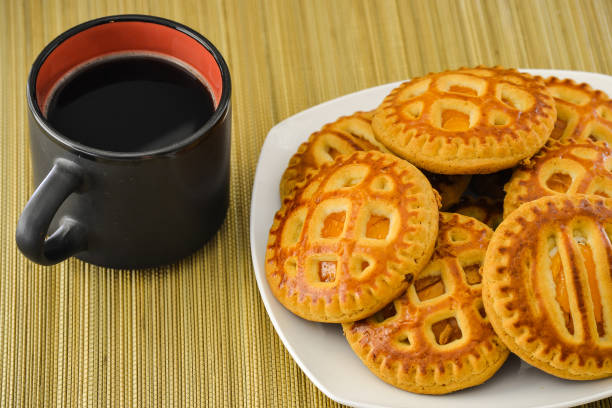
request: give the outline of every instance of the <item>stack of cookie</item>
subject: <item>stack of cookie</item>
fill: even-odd
[[[408,391],[431,394],[446,393],[483,383],[501,367],[510,351],[548,373],[567,379],[591,379],[612,376],[612,198],[612,121],[612,102],[602,92],[566,80],[536,78],[512,69],[478,67],[433,74],[404,83],[390,93],[374,112],[358,112],[324,126],[297,150],[281,180],[282,205],[271,226],[266,256],[266,274],[272,292],[283,305],[302,318],[318,322],[341,323],[350,346],[366,365],[383,380]]]

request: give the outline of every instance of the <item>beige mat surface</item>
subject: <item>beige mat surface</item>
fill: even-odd
[[[251,265],[248,233],[250,196],[259,151],[268,130],[279,121],[310,106],[356,90],[443,69],[480,64],[583,70],[612,74],[612,2],[546,0],[504,1],[331,1],[244,0],[192,1],[102,0],[0,0],[0,407],[238,406],[335,406],[306,378],[283,347],[267,317],[257,289]],[[16,220],[33,189],[27,137],[25,87],[29,66],[43,46],[61,32],[90,18],[119,13],[151,14],[177,20],[196,29],[213,41],[228,59],[233,80],[233,119],[231,208],[221,231],[201,251],[173,266],[141,272],[108,270],[72,260],[51,268],[42,268],[23,259],[14,242]],[[591,407],[610,407],[610,399],[587,405]]]

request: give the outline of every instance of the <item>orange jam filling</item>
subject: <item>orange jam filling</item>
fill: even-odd
[[[366,237],[374,239],[385,239],[388,234],[390,222],[389,218],[383,216],[375,215],[371,215],[371,216],[367,223],[366,230]]]
[[[336,262],[332,261],[319,261],[319,278],[321,282],[334,282],[336,275]]]
[[[604,332],[603,321],[603,315],[601,296],[598,286],[598,280],[596,274],[596,267],[591,248],[585,244],[578,244],[578,247],[582,255],[587,273],[591,297],[593,304],[595,318],[598,330],[600,336],[603,336]]]
[[[480,265],[478,264],[474,264],[472,265],[466,266],[463,268],[468,284],[473,285],[480,283],[482,279],[480,271]]]
[[[475,96],[477,96],[477,92],[473,89],[468,87],[466,87],[459,85],[453,85],[449,88],[449,92],[453,92],[470,95]]]
[[[555,139],[560,139],[562,136],[567,126],[567,121],[557,118],[554,127],[550,136],[550,138]]]
[[[441,276],[429,276],[419,279],[415,283],[415,289],[417,293],[418,298],[423,301],[437,297],[445,293],[445,288]]]
[[[440,321],[432,325],[431,327],[438,344],[443,345],[450,343],[461,338],[462,337],[462,333],[458,325],[456,318],[453,317]]]
[[[569,299],[567,291],[563,269],[560,255],[558,252],[551,258],[551,269],[556,288],[556,300],[560,306],[564,315],[565,325],[569,332],[572,334],[574,333],[573,322],[570,311]]]
[[[332,213],[326,217],[321,233],[322,238],[334,238],[339,236],[342,232],[345,223],[346,211]]]
[[[469,127],[469,115],[463,113],[452,109],[447,109],[442,112],[442,128],[447,130],[454,131],[466,131]]]
[[[550,176],[546,182],[546,185],[552,190],[561,193],[567,192],[572,182],[572,178],[568,175],[563,173],[555,173]]]

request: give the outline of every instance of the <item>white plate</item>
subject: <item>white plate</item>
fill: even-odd
[[[371,373],[353,352],[343,336],[340,325],[316,323],[301,319],[284,308],[273,296],[265,277],[265,252],[269,231],[275,212],[280,208],[279,185],[281,176],[290,158],[309,135],[325,124],[357,110],[374,109],[398,82],[364,90],[329,101],[301,112],[279,123],[270,130],[262,148],[255,176],[251,205],[250,234],[252,258],[259,290],[268,314],[280,338],[295,361],[314,384],[331,399],[347,405],[365,407],[467,407],[471,408],[484,407],[507,408],[528,407],[569,407],[612,396],[612,378],[585,382],[561,380],[529,365],[512,355],[498,373],[482,385],[443,396],[430,396],[414,394],[389,385]],[[574,71],[542,70],[524,70],[530,73],[546,77],[552,75],[587,83],[612,95],[612,77],[600,74]]]

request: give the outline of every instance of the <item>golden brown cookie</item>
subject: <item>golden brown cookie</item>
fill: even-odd
[[[485,315],[482,302],[480,269],[492,232],[487,226],[472,218],[457,214],[440,213],[439,233],[434,256],[414,284],[399,298],[370,318],[353,323],[343,324],[345,336],[355,352],[371,371],[385,381],[397,387],[413,392],[429,394],[443,394],[480,384],[492,376],[501,367],[509,352],[494,332]]]
[[[576,142],[570,139],[564,142],[551,141],[533,158],[517,168],[505,189],[507,193],[504,202],[504,217],[506,217],[523,203],[534,200],[543,196],[563,193],[574,194],[593,194],[612,198],[612,150],[605,142],[594,142],[588,139]]]
[[[565,141],[571,138],[577,140],[602,140],[608,143],[612,143],[612,102],[604,92],[598,90],[594,90],[587,84],[578,84],[571,80],[551,77],[546,80],[547,88],[554,98],[557,111],[557,118],[551,138]]]
[[[586,195],[574,196],[560,194],[541,198],[523,205],[509,215],[495,231],[485,257],[483,268],[483,301],[488,316],[496,332],[511,351],[530,364],[561,378],[585,380],[612,376],[612,249],[610,241],[612,230],[612,199]]]
[[[296,184],[305,179],[307,173],[318,168],[323,164],[330,162],[340,154],[347,154],[363,150],[374,150],[387,151],[375,138],[371,126],[372,112],[356,112],[352,115],[341,117],[336,121],[326,125],[319,131],[312,134],[307,141],[303,143],[292,157],[281,179],[280,188],[281,200],[289,195]]]
[[[502,220],[503,206],[503,201],[499,199],[494,199],[482,196],[477,198],[470,196],[464,196],[459,203],[451,211],[474,218],[484,223],[494,230],[495,230]]]
[[[324,165],[298,185],[276,214],[270,232],[266,255],[266,274],[271,290],[279,301],[292,312],[306,319],[323,322],[347,322],[369,316],[379,310],[400,294],[420,271],[432,254],[438,229],[438,199],[424,175],[409,163],[390,154],[372,151],[340,156],[333,162]]]
[[[441,209],[445,210],[458,203],[463,193],[468,187],[471,177],[470,175],[448,175],[436,174],[424,171],[425,176],[427,177],[433,188],[441,195]]]
[[[402,84],[391,92],[377,109],[372,124],[376,138],[389,149],[418,167],[434,173],[447,174],[480,174],[491,173],[514,166],[520,161],[533,155],[545,144],[554,126],[556,115],[554,102],[542,79],[511,69],[478,67],[471,69],[466,68],[427,75]]]

